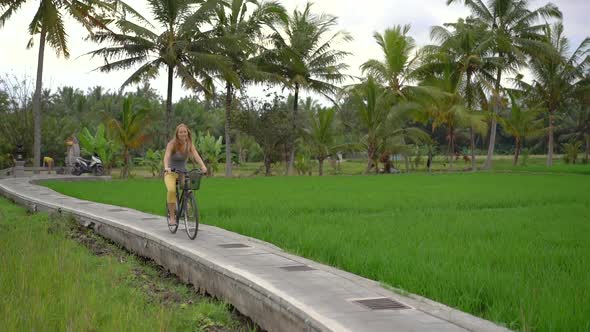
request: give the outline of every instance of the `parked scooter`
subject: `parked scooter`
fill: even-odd
[[[76,160],[73,167],[72,174],[78,176],[84,173],[91,173],[97,176],[101,176],[104,174],[104,170],[102,162],[98,155],[94,152],[90,160],[79,157]]]

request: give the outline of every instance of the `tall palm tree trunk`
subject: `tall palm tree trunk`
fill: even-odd
[[[590,135],[586,135],[585,140],[585,161],[587,162],[589,161],[590,147]]]
[[[324,158],[318,158],[319,166],[319,176],[323,176],[323,172]]]
[[[496,135],[497,129],[497,122],[494,116],[491,121],[490,134],[488,149],[486,160],[483,167],[485,169],[490,169],[492,166],[492,161],[494,152]],[[497,104],[495,105],[494,106],[494,115],[497,114]]]
[[[264,158],[265,176],[270,176],[271,174],[271,161],[270,157],[266,154],[265,153]]]
[[[287,175],[293,175],[293,167],[295,155],[295,142],[297,126],[296,127],[298,108],[299,83],[295,83],[294,99],[293,118],[293,122],[292,126],[293,132],[293,137],[291,141],[291,145],[290,147],[288,164],[287,169]]]
[[[406,173],[409,173],[410,171],[410,167],[409,158],[407,153],[403,153],[405,154],[403,155],[405,164]],[[403,135],[401,138],[401,141],[404,146],[405,144],[405,140]]]
[[[372,167],[373,163],[372,159],[369,157],[368,159],[365,173],[368,174],[370,171]]]
[[[471,169],[474,173],[476,171],[475,148],[475,136],[473,126],[471,126],[470,129],[470,140],[471,160]]]
[[[454,130],[452,126],[450,126],[449,129],[449,134],[448,132],[449,137],[448,142],[449,140],[449,150],[448,148],[449,154],[449,167],[452,171],[453,167],[454,155],[454,141],[453,137],[454,133]]]
[[[47,31],[46,24],[42,24],[38,57],[38,62],[36,84],[33,102],[34,124],[34,143],[33,152],[34,156],[33,165],[35,167],[39,167],[41,158],[41,101],[42,81],[44,58],[44,53]]]
[[[499,113],[501,106],[500,90],[502,73],[501,69],[498,69],[495,90],[492,119],[491,122],[490,136],[487,157],[483,167],[485,169],[490,169],[492,166],[492,161],[494,152],[496,135],[497,129],[497,124],[496,115]],[[502,54],[499,55],[502,57]]]
[[[367,159],[368,157],[367,163],[367,167],[365,173],[367,174],[372,170],[370,169],[374,166],[376,170],[376,173],[378,173],[378,164],[375,159],[376,159],[376,148],[375,144],[373,144],[369,143],[367,149]]]
[[[166,109],[165,140],[166,143],[171,132],[171,127],[172,105],[173,80],[174,68],[172,65],[168,65],[168,81],[167,92]]]
[[[128,173],[129,161],[129,152],[127,147],[124,147],[123,158],[124,158],[124,162],[123,167],[121,171],[121,178],[127,179],[126,178],[128,177],[129,171]]]
[[[230,126],[231,117],[232,91],[232,86],[230,82],[226,82],[226,101],[225,124],[225,138],[226,160],[226,166],[225,173],[226,177],[232,177],[232,169],[231,148],[231,139],[230,135],[231,125]]]
[[[554,138],[553,134],[554,120],[554,114],[553,110],[549,110],[549,122],[548,141],[548,145],[547,166],[551,167],[553,163]]]
[[[433,157],[432,148],[429,144],[428,151],[428,156],[427,163],[428,173],[431,174],[432,172],[432,161]]]
[[[515,148],[515,152],[513,164],[515,166],[517,165],[519,156],[520,155],[521,145],[519,137],[516,137]]]
[[[474,129],[472,125],[470,127],[470,139],[471,161],[471,167],[472,171],[476,172],[475,146],[475,140]],[[467,71],[467,97],[468,109],[471,113],[472,109],[472,100],[471,79],[471,75],[472,75],[471,71]]]

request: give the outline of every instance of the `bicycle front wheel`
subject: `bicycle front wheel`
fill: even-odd
[[[186,194],[185,201],[183,216],[185,227],[188,236],[192,241],[196,238],[198,230],[199,222],[199,213],[196,199],[194,194],[195,193],[191,192]]]
[[[170,212],[168,208],[168,204],[166,204],[167,220],[167,224],[169,229],[171,233],[175,234],[178,228],[178,218],[177,216],[175,221],[174,219],[174,224],[171,223],[170,214]],[[178,212],[178,209],[176,209],[176,212]]]

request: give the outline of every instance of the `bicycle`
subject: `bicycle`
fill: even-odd
[[[181,218],[184,220],[185,229],[189,239],[194,240],[197,235],[199,223],[199,213],[197,203],[194,192],[200,188],[200,181],[202,174],[200,170],[194,169],[190,171],[184,171],[172,169],[172,171],[180,175],[176,181],[176,224],[170,224],[170,216],[168,206],[166,206],[167,216],[167,222],[170,232],[174,234],[177,231]],[[179,179],[183,176],[183,183],[181,187]]]

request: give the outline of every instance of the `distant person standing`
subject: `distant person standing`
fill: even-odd
[[[74,165],[77,158],[80,157],[80,149],[78,141],[74,134],[66,140],[67,149],[65,162],[68,170],[68,173],[70,173]]]
[[[43,159],[43,167],[47,167],[48,169],[48,174],[51,174],[52,169],[54,165],[54,159],[48,156],[45,156]]]

